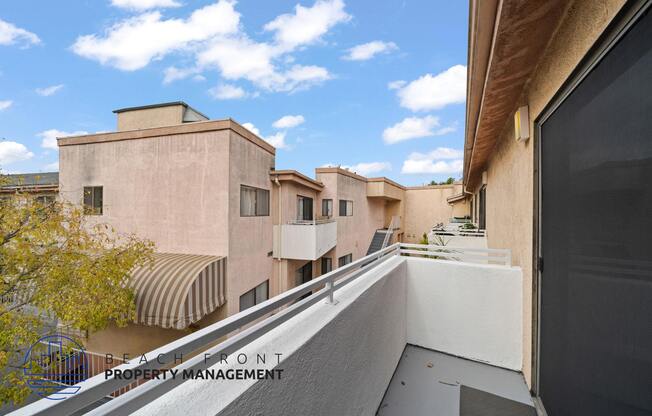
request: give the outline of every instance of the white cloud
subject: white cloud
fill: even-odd
[[[456,149],[444,147],[439,147],[434,150],[428,153],[421,153],[415,152],[410,155],[410,159],[417,160],[430,160],[459,159],[463,158],[463,151],[459,149]]]
[[[293,91],[307,88],[332,78],[327,69],[317,66],[311,66],[295,65],[284,72],[280,72],[276,67],[273,61],[280,56],[280,52],[275,46],[265,43],[258,43],[245,36],[241,36],[237,38],[224,39],[220,38],[211,43],[209,47],[198,55],[198,62],[200,66],[217,67],[225,79],[234,80],[243,78],[268,91]]]
[[[285,141],[286,132],[284,131],[278,132],[275,134],[267,137],[263,136],[258,128],[250,122],[246,122],[241,125],[246,128],[258,136],[262,138],[277,149],[285,149],[290,148]]]
[[[274,128],[281,129],[293,128],[305,122],[305,118],[301,115],[286,115],[277,120],[272,124]]]
[[[405,174],[460,174],[463,169],[463,150],[441,147],[427,153],[421,153],[415,152],[410,154],[403,164],[401,172]]]
[[[43,88],[38,88],[34,91],[38,94],[42,96],[50,96],[56,93],[64,87],[64,85],[62,84],[57,84],[59,85],[55,85]]]
[[[232,34],[238,31],[240,14],[234,10],[234,1],[220,0],[216,3],[195,10],[188,19],[163,19],[160,11],[151,12],[127,19],[108,28],[104,36],[88,35],[78,37],[71,48],[75,53],[86,58],[127,71],[141,69],[155,59],[159,59],[174,51],[191,48],[194,43],[204,41],[216,36]]]
[[[0,101],[0,111],[6,110],[7,109],[12,106],[13,102],[12,100],[3,100],[5,101]]]
[[[270,144],[276,148],[280,149],[284,149],[288,148],[287,144],[285,142],[285,137],[286,133],[284,130],[273,135],[265,137],[264,139]]]
[[[23,144],[17,142],[11,141],[0,141],[0,165],[4,165],[13,163],[30,159],[35,155],[27,149]]]
[[[15,25],[0,19],[0,45],[9,45],[18,44],[24,48],[28,47],[31,45],[39,44],[41,41],[37,35],[24,29],[16,27]]]
[[[247,93],[241,88],[237,86],[229,84],[221,84],[217,86],[208,90],[209,93],[213,98],[223,100],[236,99],[240,99],[246,97]]]
[[[281,91],[295,91],[308,88],[311,86],[319,84],[332,78],[327,69],[322,67],[312,65],[308,66],[299,65],[295,65],[283,74],[283,82],[276,86],[276,90]]]
[[[168,84],[175,81],[184,79],[194,75],[197,76],[201,76],[196,74],[200,71],[196,68],[178,68],[174,66],[170,66],[164,70],[164,78],[163,83]]]
[[[288,13],[279,16],[264,26],[265,31],[275,31],[275,39],[279,46],[286,50],[292,50],[299,46],[312,44],[317,41],[334,26],[339,23],[350,21],[351,16],[344,11],[345,3],[341,0],[317,0],[312,7],[305,7],[297,4],[293,14]]]
[[[336,24],[349,20],[350,16],[344,10],[343,0],[318,0],[310,7],[297,5],[293,13],[280,15],[265,26],[265,30],[272,33],[273,39],[268,42],[256,41],[249,37],[240,23],[240,15],[235,9],[236,2],[232,0],[219,0],[215,3],[194,11],[188,19],[175,18],[165,19],[160,11],[151,11],[122,20],[107,28],[104,33],[79,36],[71,49],[79,55],[122,70],[129,71],[141,69],[154,60],[162,59],[173,53],[184,53],[193,57],[196,62],[189,68],[180,68],[173,66],[166,67],[163,82],[168,83],[200,74],[209,69],[216,69],[225,81],[248,80],[258,89],[273,92],[293,92],[314,86],[332,78],[328,70],[320,66],[297,64],[291,54],[295,50],[317,42]]]
[[[80,131],[68,132],[62,131],[55,129],[49,129],[37,134],[37,136],[41,137],[42,139],[41,147],[49,149],[58,150],[57,142],[57,138],[71,136],[76,136],[90,134],[86,131]]]
[[[413,111],[424,111],[442,108],[450,104],[463,103],[466,98],[466,74],[467,70],[466,66],[460,65],[456,65],[436,75],[427,74],[411,82],[398,90],[397,94],[400,100],[400,105]]]
[[[59,169],[59,162],[57,161],[55,161],[44,166],[43,169],[45,171],[58,171]]]
[[[388,83],[388,89],[393,90],[399,89],[403,87],[407,84],[407,82],[403,80],[397,80]]]
[[[260,137],[262,137],[262,136],[258,128],[254,127],[256,126],[249,122],[246,122],[241,125],[256,135]]]
[[[374,173],[383,171],[387,171],[391,170],[391,164],[388,162],[362,162],[357,164],[349,166],[344,165],[343,168],[364,176]]]
[[[454,126],[440,127],[440,122],[438,117],[429,115],[424,117],[409,117],[394,125],[383,130],[383,139],[386,144],[392,144],[407,140],[418,138],[443,135],[451,132],[455,130]]]
[[[233,80],[237,79],[244,78],[255,83],[265,83],[265,81],[275,76],[275,70],[272,60],[275,54],[274,48],[270,45],[265,43],[257,43],[245,36],[227,39],[217,39],[210,43],[207,48],[198,54],[198,62],[200,66],[213,66],[218,68],[224,78]]]
[[[397,50],[398,48],[396,44],[392,42],[373,41],[364,44],[358,45],[348,49],[348,54],[343,57],[344,60],[361,61],[368,60],[374,57],[376,54],[387,53]]]
[[[154,8],[159,8],[178,7],[182,4],[174,0],[111,0],[111,4],[116,7],[131,10],[142,11]]]

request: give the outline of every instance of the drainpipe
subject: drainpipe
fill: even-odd
[[[276,258],[278,262],[278,279],[277,286],[280,294],[281,293],[282,271],[281,247],[282,235],[282,205],[281,184],[276,175],[273,181],[278,188],[277,199],[278,197],[278,221],[277,244],[278,252]]]

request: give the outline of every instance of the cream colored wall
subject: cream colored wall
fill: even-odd
[[[513,120],[507,121],[487,168],[487,235],[489,248],[511,248],[513,263],[523,269],[523,310],[524,314],[523,329],[524,338],[523,371],[527,381],[531,386],[532,346],[532,309],[534,202],[534,122],[624,3],[622,0],[606,0],[602,1],[578,0],[569,10],[540,62],[521,99],[513,105],[515,109],[521,105],[529,104],[530,128],[530,140],[520,144],[513,139]]]
[[[239,296],[263,282],[269,279],[271,285],[273,276],[272,257],[267,254],[273,250],[272,198],[270,196],[270,216],[240,217],[240,185],[246,185],[269,190],[271,196],[274,185],[269,177],[269,173],[275,162],[275,156],[265,151],[253,143],[243,139],[236,132],[230,132],[229,189],[229,228],[228,233],[229,249],[227,263],[228,280],[227,289],[227,296],[228,316],[239,312]]]
[[[386,197],[394,199],[404,199],[404,190],[390,183],[383,181],[369,180],[367,183],[367,196],[376,197]]]
[[[154,241],[158,252],[217,255],[228,256],[228,222],[229,134],[227,130],[201,133],[60,147],[60,194],[62,198],[76,204],[82,204],[83,186],[103,186],[104,212],[102,216],[88,216],[90,223],[109,223],[119,232],[136,234]]]
[[[272,276],[272,259],[266,255],[272,250],[272,217],[240,217],[240,184],[272,190],[268,172],[274,165],[274,156],[253,143],[228,130],[60,147],[60,193],[63,198],[77,204],[81,203],[83,186],[103,186],[104,215],[87,217],[90,223],[108,223],[121,233],[133,233],[156,243],[156,251],[227,256],[227,302],[220,314],[227,316],[239,311],[239,296]],[[151,328],[140,331],[128,328],[116,330],[125,332],[119,343],[133,351],[160,345],[182,335],[182,331],[169,331]],[[112,333],[103,331],[90,338],[94,349],[101,340],[108,341],[117,339]]]
[[[321,199],[318,200],[318,193],[313,189],[291,182],[284,181],[286,182],[281,182],[282,196],[282,223],[297,220],[298,208],[298,196],[308,197],[313,199],[313,211],[314,219],[321,215]]]
[[[464,199],[466,200],[459,201],[451,205],[452,209],[452,216],[457,217],[471,216],[470,215],[470,202],[468,199]]]
[[[404,237],[406,242],[413,243],[418,243],[421,239],[422,234],[428,232],[432,227],[438,223],[442,223],[447,224],[453,216],[453,207],[447,203],[446,199],[451,196],[458,194],[462,192],[462,184],[456,184],[452,185],[439,185],[405,189],[405,210],[404,227],[405,233]]]
[[[117,113],[117,131],[123,131],[141,129],[156,127],[177,125],[182,123],[185,107],[181,105],[169,106],[137,110],[128,111]]]
[[[354,260],[361,258],[366,254],[375,231],[384,226],[385,214],[384,207],[385,201],[380,198],[367,198],[367,182],[341,173],[317,173],[317,180],[324,183],[325,187],[321,194],[322,199],[333,199],[334,215],[338,223],[337,242],[333,256],[333,269],[337,268],[338,258],[351,253]],[[353,216],[347,217],[339,216],[339,199],[353,200]]]

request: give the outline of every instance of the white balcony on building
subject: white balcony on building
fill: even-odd
[[[317,260],[336,245],[337,241],[337,222],[333,219],[319,219],[315,220],[299,220],[280,225],[274,225],[273,231],[274,235],[273,254],[276,258],[304,260]]]
[[[523,337],[522,276],[520,268],[510,266],[508,253],[489,252],[497,264],[481,264],[446,257],[448,248],[397,243],[290,290],[253,307],[146,354],[153,357],[193,356],[175,367],[180,373],[186,370],[282,370],[282,377],[273,379],[224,380],[168,378],[148,381],[113,399],[106,399],[110,393],[131,382],[100,375],[81,383],[79,393],[61,401],[41,400],[18,410],[16,414],[68,414],[84,409],[94,414],[177,415],[181,414],[242,415],[445,415],[535,415],[535,410],[521,372]],[[170,364],[135,359],[116,368],[126,370],[167,368]],[[223,353],[235,358],[242,354],[249,358],[246,364],[238,364],[236,359],[220,362]],[[473,409],[493,409],[493,413],[473,413]],[[214,342],[227,334],[232,335],[218,345]],[[253,358],[267,356],[264,364]],[[478,256],[475,250],[469,259]]]

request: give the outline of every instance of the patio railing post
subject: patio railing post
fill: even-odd
[[[327,281],[326,285],[328,292],[328,298],[326,302],[328,304],[335,305],[338,303],[334,298],[334,281],[331,279]]]

